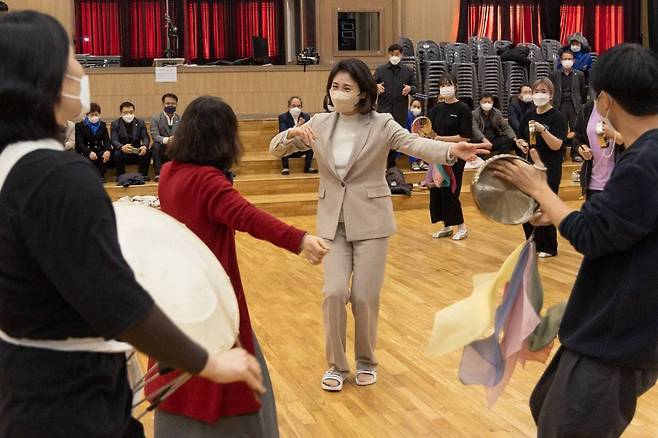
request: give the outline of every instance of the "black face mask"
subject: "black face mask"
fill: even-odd
[[[174,106],[166,106],[164,109],[165,113],[166,113],[170,115],[175,113],[176,111],[176,107]]]

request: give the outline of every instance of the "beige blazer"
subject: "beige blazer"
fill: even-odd
[[[318,137],[311,145],[305,145],[299,137],[287,140],[285,130],[273,138],[270,144],[270,153],[281,158],[294,152],[312,148],[319,168],[320,180],[317,213],[317,233],[322,238],[333,240],[342,214],[348,241],[355,241],[387,237],[395,233],[396,229],[390,191],[385,176],[387,156],[389,148],[436,164],[453,164],[455,159],[448,159],[450,143],[431,140],[412,135],[395,121],[390,114],[382,114],[374,112],[361,116],[363,125],[357,134],[354,146],[345,177],[341,180],[336,171],[331,144],[331,137],[338,118],[338,113],[320,113],[313,116],[307,124],[314,130]]]

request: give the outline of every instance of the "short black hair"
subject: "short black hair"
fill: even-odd
[[[7,12],[9,11],[9,7],[8,6],[4,1],[0,1],[0,12]]]
[[[483,92],[480,97],[480,102],[482,99],[489,98],[495,100],[494,96],[493,94],[488,92]]]
[[[171,93],[167,93],[163,95],[161,100],[164,105],[164,100],[167,98],[171,98],[175,100],[178,104],[178,98],[175,94]]]
[[[294,99],[298,99],[299,100],[302,107],[303,107],[303,102],[301,98],[302,97],[296,96],[291,96],[288,100],[288,105],[289,107]]]
[[[101,114],[101,108],[99,104],[94,102],[93,101],[90,105],[90,108],[87,114],[95,112]]]
[[[533,86],[529,83],[524,83],[521,85],[520,86],[517,94],[521,94],[523,88],[529,88],[532,93],[533,89]]]
[[[21,141],[39,140],[49,138],[63,140],[61,130],[55,116],[55,107],[60,102],[63,78],[68,68],[70,45],[67,33],[59,22],[52,17],[35,11],[22,11],[0,15],[0,52],[2,56],[0,63],[0,125],[0,152],[9,144]]]
[[[400,51],[402,54],[403,50],[403,47],[398,43],[392,43],[388,48],[388,53],[390,53],[396,50]]]
[[[238,123],[236,115],[230,106],[220,98],[212,96],[202,96],[193,100],[187,107],[178,126],[173,144],[168,148],[167,153],[170,158],[179,162],[213,166],[223,170],[228,170],[239,161],[243,149],[238,136]]]
[[[658,114],[658,68],[658,53],[637,44],[623,44],[612,48],[599,58],[592,71],[591,80],[591,85],[597,96],[603,91],[607,93],[627,112],[635,116],[645,116]]]
[[[444,85],[453,85],[457,91],[458,86],[458,82],[456,77],[452,74],[446,72],[441,75],[438,82],[439,86]]]
[[[423,103],[421,99],[417,98],[412,98],[410,101],[409,105],[413,104],[414,102],[418,102],[421,106],[422,108]]]
[[[135,105],[131,102],[127,101],[120,103],[120,107],[119,109],[120,113],[124,111],[122,110],[125,108],[131,107],[134,109],[135,109]]]
[[[334,78],[341,71],[348,73],[357,84],[362,94],[365,93],[365,97],[361,98],[356,107],[357,111],[361,114],[365,114],[369,113],[375,109],[377,98],[377,85],[369,68],[363,61],[355,58],[350,58],[338,62],[331,71],[327,81],[326,92],[329,96]],[[330,97],[328,104],[334,105]]]
[[[561,48],[560,55],[559,53],[560,58],[565,54],[571,54],[573,58],[575,55],[573,51],[571,49],[567,48],[563,48],[562,50]]]

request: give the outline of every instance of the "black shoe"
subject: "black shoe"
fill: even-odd
[[[289,175],[290,173],[288,168],[284,168],[283,170],[282,168],[281,174],[284,175]]]
[[[160,178],[159,175],[155,175],[153,180],[155,181],[153,182],[159,182]]]
[[[145,175],[143,175],[143,179],[145,182],[150,181],[150,177]]]
[[[314,168],[310,167],[312,168],[305,169],[304,172],[304,173],[317,174],[318,172],[318,170]]]

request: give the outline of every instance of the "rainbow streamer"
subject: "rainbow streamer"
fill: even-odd
[[[427,354],[434,356],[444,354],[463,348],[458,378],[465,384],[485,386],[489,408],[493,406],[509,381],[518,362],[524,365],[526,360],[544,362],[548,359],[564,310],[564,303],[551,307],[542,318],[540,314],[543,304],[543,291],[538,270],[535,244],[531,239],[519,246],[506,260],[497,273],[476,275],[473,279],[474,288],[471,296],[437,312]],[[503,290],[502,302],[494,309],[496,297]],[[493,324],[493,332],[488,336],[484,337],[491,329]]]

